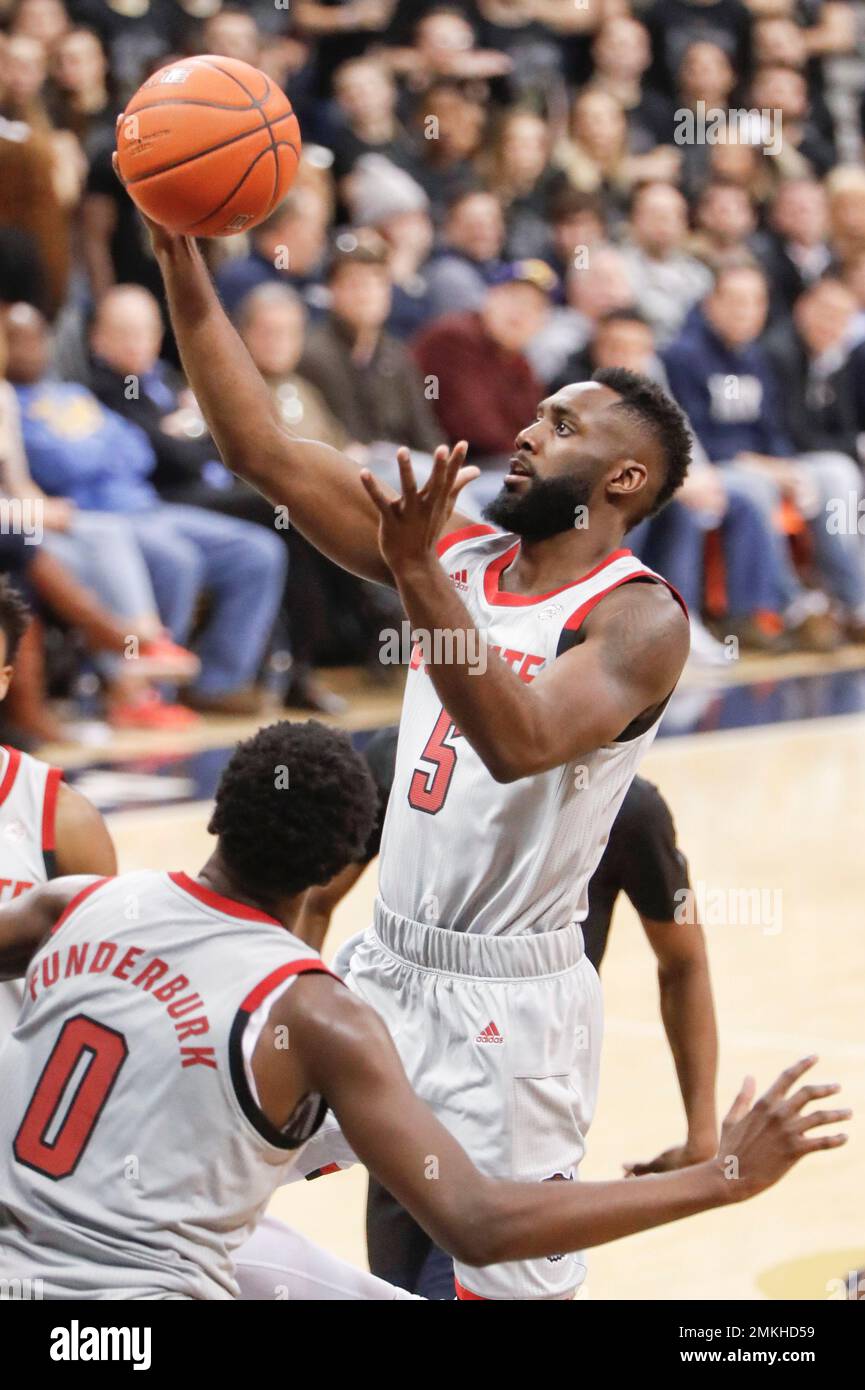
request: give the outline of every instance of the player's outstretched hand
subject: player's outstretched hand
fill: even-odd
[[[408,448],[400,448],[397,454],[402,490],[400,495],[395,494],[366,469],[361,469],[360,480],[380,512],[379,545],[382,555],[396,577],[404,566],[434,558],[436,544],[464,486],[476,478],[480,470],[475,466],[464,467],[468,445],[462,440],[451,450],[442,445],[435,451],[433,468],[425,484],[418,489]]]
[[[848,1109],[803,1110],[812,1101],[835,1095],[841,1089],[837,1083],[802,1085],[790,1096],[790,1088],[817,1062],[813,1056],[801,1060],[786,1069],[761,1097],[754,1101],[755,1083],[751,1076],[746,1079],[723,1124],[718,1159],[730,1184],[729,1200],[737,1201],[752,1197],[775,1183],[803,1156],[822,1150],[837,1148],[846,1142],[848,1136],[844,1133],[812,1135],[810,1131],[848,1120],[852,1112]]]

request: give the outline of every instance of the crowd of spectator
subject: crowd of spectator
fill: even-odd
[[[342,703],[313,672],[346,660],[375,669],[380,629],[397,614],[394,598],[335,569],[223,466],[181,373],[146,232],[111,169],[115,115],[142,80],[167,61],[205,51],[257,64],[288,92],[302,125],[305,155],[286,200],[252,233],[205,246],[218,289],[289,430],[323,439],[392,478],[396,445],[411,447],[421,475],[436,444],[465,437],[483,474],[464,496],[476,514],[497,490],[515,437],[544,395],[603,366],[627,366],[663,382],[688,414],[694,437],[693,472],[673,503],[627,542],[682,590],[695,618],[695,656],[722,659],[721,637],[760,651],[825,650],[865,639],[865,193],[865,5],[842,0],[244,0],[0,0],[0,566],[28,595],[38,616],[24,649],[15,720],[37,738],[58,732],[44,697],[55,686],[50,631],[73,635],[78,667],[97,674],[105,716],[118,727],[181,727],[202,712],[255,713],[265,698],[332,712]],[[42,525],[22,535],[29,506]]]

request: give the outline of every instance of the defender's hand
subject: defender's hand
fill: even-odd
[[[826,1149],[834,1149],[844,1144],[848,1136],[842,1132],[811,1137],[808,1131],[847,1120],[852,1113],[849,1109],[815,1110],[802,1114],[804,1106],[811,1101],[836,1094],[841,1089],[838,1084],[813,1084],[802,1086],[791,1096],[787,1094],[794,1083],[815,1064],[817,1057],[808,1057],[787,1068],[758,1100],[752,1104],[755,1086],[751,1076],[746,1079],[723,1124],[717,1163],[728,1179],[729,1201],[739,1201],[753,1196],[774,1184],[804,1155]]]
[[[714,1145],[708,1150],[696,1151],[688,1143],[670,1147],[648,1162],[629,1162],[622,1165],[626,1178],[673,1171],[706,1161],[714,1155]]]
[[[468,445],[462,440],[450,451],[442,445],[435,451],[433,468],[426,483],[418,490],[408,448],[401,448],[397,455],[403,493],[397,496],[387,489],[366,469],[361,470],[361,482],[380,513],[379,549],[395,576],[408,565],[428,562],[435,557],[435,546],[453,509],[461,489],[477,477],[480,470],[474,466],[464,467]]]

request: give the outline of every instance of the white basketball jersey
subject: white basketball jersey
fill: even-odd
[[[408,674],[399,732],[394,780],[383,831],[379,891],[386,908],[411,919],[460,931],[503,935],[554,930],[586,918],[588,883],[602,855],[614,819],[640,761],[656,734],[661,715],[646,729],[597,749],[575,762],[507,784],[497,783],[444,709],[416,647]],[[550,594],[528,597],[502,591],[498,579],[519,553],[517,537],[475,524],[442,539],[438,554],[490,649],[489,659],[504,659],[524,682],[531,682],[576,641],[582,621],[605,595],[624,583],[648,579],[666,583],[626,549],[618,550],[583,578]]]
[[[235,1298],[232,1251],[247,1237],[300,1149],[322,1121],[326,1107],[319,1096],[306,1096],[283,1131],[271,1126],[257,1104],[250,1055],[275,999],[303,972],[325,970],[318,954],[262,912],[220,897],[183,875],[143,871],[91,882],[71,904],[28,968],[20,1017],[0,1057],[0,1279],[42,1279],[45,1298]]]
[[[0,903],[6,902],[54,876],[54,820],[58,786],[63,774],[60,770],[15,749],[3,746],[0,750]],[[14,1025],[21,1004],[21,988],[18,982],[0,982],[0,1048]]]

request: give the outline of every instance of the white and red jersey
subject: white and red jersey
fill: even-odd
[[[407,918],[465,932],[498,935],[550,931],[585,919],[588,883],[602,855],[612,824],[639,763],[656,734],[661,714],[645,728],[639,721],[619,739],[572,763],[507,784],[497,783],[444,709],[416,647],[408,674],[400,725],[394,780],[383,830],[379,894],[386,908]],[[498,580],[518,554],[518,538],[483,525],[472,525],[441,539],[438,553],[490,650],[489,659],[503,659],[528,684],[580,639],[579,630],[588,613],[610,592],[624,583],[645,580],[664,582],[627,549],[619,549],[579,580],[552,593],[529,597],[502,591]]]
[[[231,1253],[249,1234],[298,1152],[323,1119],[326,1106],[319,1096],[304,1097],[283,1131],[272,1126],[259,1108],[251,1065],[253,1049],[275,1000],[301,973],[326,970],[318,955],[270,916],[216,894],[184,875],[142,871],[92,882],[72,902],[28,968],[20,1017],[0,1057],[0,1279],[42,1279],[45,1298],[230,1298],[237,1295]]]
[[[0,746],[0,905],[55,876],[55,815],[58,787],[62,777],[61,770],[10,747]],[[0,986],[0,1046],[13,1025],[20,1006],[21,992],[17,982],[2,982]]]

